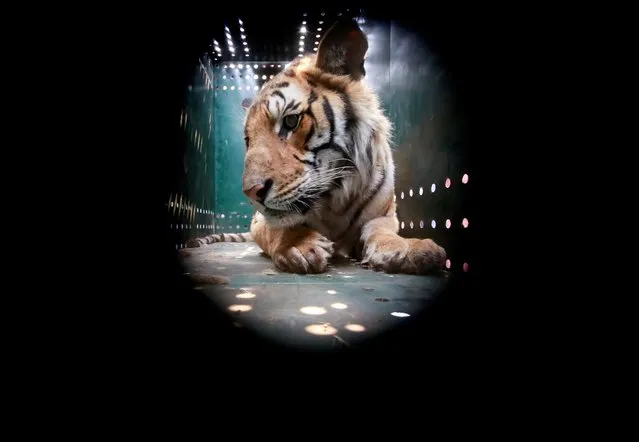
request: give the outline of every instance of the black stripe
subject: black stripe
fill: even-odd
[[[349,133],[355,125],[357,121],[351,102],[347,94],[341,92],[340,97],[344,104],[345,133]]]
[[[310,149],[310,151],[316,154],[321,151],[324,150],[330,149],[343,154],[344,152],[344,148],[332,142],[328,142],[312,149]]]
[[[335,125],[334,112],[331,105],[326,97],[323,97],[323,109],[329,122],[330,134],[329,143],[332,143],[334,135],[335,129]]]
[[[290,84],[290,83],[285,81],[285,82],[276,83],[274,86],[276,88],[284,88],[289,86]]]
[[[278,90],[274,91],[273,91],[271,95],[276,95],[280,97],[286,102],[286,99],[282,92]]]
[[[310,139],[313,135],[315,130],[314,127],[315,127],[315,123],[314,122],[311,126],[309,131],[306,136],[305,141],[305,148],[306,146],[310,140]],[[314,118],[311,114],[311,116],[313,119],[314,121]]]
[[[289,77],[295,77],[295,75],[294,71],[290,70],[286,70],[284,71],[284,75],[285,75]]]
[[[348,228],[340,236],[335,242],[341,240],[346,233],[350,230],[359,218],[364,209],[373,201],[375,197],[379,192],[381,188],[385,181],[386,172],[383,169],[381,172],[381,177],[379,181],[371,194],[366,197],[363,204],[358,208],[350,222]]]
[[[318,98],[318,97],[315,91],[313,90],[312,89],[309,95],[308,104],[309,108]]]
[[[288,111],[289,110],[294,110],[298,108],[301,104],[301,102],[292,101],[287,104],[288,105],[284,108],[284,112]]]

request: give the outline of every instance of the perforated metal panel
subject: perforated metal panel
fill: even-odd
[[[245,108],[253,99],[264,83],[285,66],[286,62],[262,62],[249,61],[240,63],[218,63],[212,68],[215,90],[215,152],[216,188],[215,199],[216,225],[219,232],[241,232],[248,231],[253,210],[242,190],[242,179],[245,151],[243,128]]]

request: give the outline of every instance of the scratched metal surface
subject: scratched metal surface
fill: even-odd
[[[269,259],[263,256],[256,243],[218,243],[201,248],[188,250],[183,257],[183,264],[191,276],[218,276],[228,278],[227,284],[201,284],[196,288],[203,291],[214,303],[233,317],[237,327],[245,327],[284,345],[306,349],[330,350],[337,348],[354,347],[365,340],[414,317],[430,304],[445,286],[446,276],[391,275],[367,269],[348,259],[335,260],[326,273],[317,275],[297,275],[277,271]]]

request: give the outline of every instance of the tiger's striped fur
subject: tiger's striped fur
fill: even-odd
[[[298,273],[316,273],[326,271],[329,257],[336,252],[362,259],[362,263],[384,271],[419,274],[441,269],[446,257],[444,249],[429,239],[408,239],[400,237],[394,197],[394,179],[395,169],[391,148],[391,123],[382,111],[378,96],[365,82],[364,56],[368,48],[367,38],[354,20],[337,22],[325,35],[319,45],[317,54],[299,59],[265,84],[246,112],[244,131],[247,151],[244,164],[243,189],[256,209],[250,228],[251,236],[265,254],[269,255],[280,270]]]
[[[252,242],[253,240],[250,232],[245,232],[241,233],[223,233],[194,238],[187,241],[186,246],[189,248],[195,248],[214,243],[219,242]]]

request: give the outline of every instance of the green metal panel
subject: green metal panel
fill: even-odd
[[[213,66],[215,102],[215,134],[214,138],[215,152],[215,212],[217,232],[243,232],[249,229],[250,220],[254,211],[242,191],[242,178],[246,147],[244,142],[243,129],[245,111],[243,101],[251,102],[264,82],[283,69],[286,62],[264,62],[246,61],[241,63],[224,63]]]

